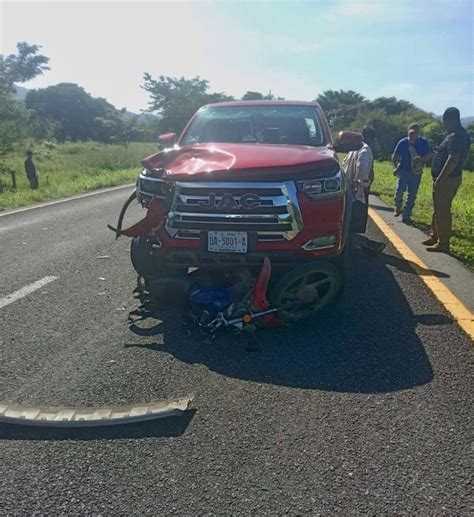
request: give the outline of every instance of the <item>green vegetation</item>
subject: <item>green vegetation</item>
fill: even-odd
[[[361,131],[364,126],[369,125],[376,129],[378,144],[373,151],[378,159],[389,159],[398,141],[406,136],[408,125],[415,122],[420,125],[422,134],[428,139],[433,149],[436,150],[446,135],[441,120],[433,115],[422,110],[406,100],[400,100],[393,97],[381,97],[371,101],[365,98],[357,92],[341,90],[339,91],[327,90],[316,98],[330,120],[333,133],[336,134],[340,131],[345,130]],[[474,123],[471,123],[467,128],[472,140],[470,156],[465,164],[465,170],[474,170]]]
[[[474,269],[474,173],[464,172],[462,184],[453,202],[453,236],[451,244],[453,254],[465,262],[469,268]],[[412,218],[415,225],[428,233],[432,215],[432,182],[429,170],[425,169]],[[392,165],[388,162],[375,162],[375,178],[372,188],[372,193],[379,196],[383,201],[392,207],[396,180],[392,172]]]
[[[127,149],[120,145],[100,144],[94,142],[54,144],[47,142],[43,144],[30,145],[34,152],[33,159],[36,165],[40,187],[36,190],[30,190],[24,169],[24,162],[25,158],[24,149],[11,154],[4,160],[7,168],[16,171],[17,185],[17,191],[12,190],[10,181],[7,176],[3,176],[0,185],[0,210],[10,209],[48,200],[56,199],[105,187],[109,187],[135,181],[140,170],[140,160],[156,151],[156,146],[152,144],[140,143],[131,143]]]

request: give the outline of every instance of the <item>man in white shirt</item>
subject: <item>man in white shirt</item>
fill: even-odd
[[[363,146],[357,151],[353,151],[348,154],[343,164],[343,169],[346,175],[348,182],[352,189],[352,197],[353,201],[351,223],[352,242],[356,246],[372,252],[380,252],[385,248],[385,244],[371,240],[359,234],[365,233],[368,219],[368,203],[370,187],[374,177],[372,145],[376,142],[376,134],[375,129],[369,126],[365,126],[362,131],[363,141]]]

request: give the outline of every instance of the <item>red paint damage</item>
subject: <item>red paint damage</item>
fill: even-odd
[[[129,237],[137,237],[152,233],[157,233],[164,225],[167,213],[161,202],[156,198],[151,200],[145,217],[135,224],[126,229],[118,231],[119,235],[123,235]]]
[[[334,151],[324,146],[319,147],[258,144],[209,143],[182,147],[160,152],[144,159],[141,164],[148,170],[162,177],[167,177],[174,180],[207,180],[223,178],[228,179],[232,176],[242,179],[268,179],[269,177],[281,179],[285,176],[317,170],[323,172],[338,166],[338,162]]]

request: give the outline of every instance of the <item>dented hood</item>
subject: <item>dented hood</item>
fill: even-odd
[[[141,163],[145,168],[158,176],[176,180],[203,180],[207,179],[218,180],[227,180],[231,178],[246,179],[265,179],[278,177],[280,179],[309,172],[313,173],[334,171],[338,166],[334,151],[325,147],[294,146],[262,144],[232,144],[222,143],[214,144],[210,143],[182,147],[164,151],[145,158]]]

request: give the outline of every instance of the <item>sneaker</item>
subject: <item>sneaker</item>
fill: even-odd
[[[449,253],[449,245],[443,245],[439,243],[438,243],[433,246],[427,248],[427,251],[432,252],[436,252]]]
[[[431,237],[421,243],[424,245],[427,246],[433,246],[437,244],[438,240],[433,237]]]
[[[402,219],[402,222],[407,225],[412,225],[412,221],[411,218],[407,217],[406,217]]]
[[[397,217],[401,215],[402,211],[401,209],[397,208],[395,208],[394,211],[394,216]]]

